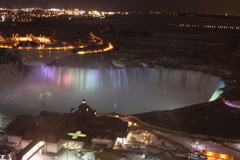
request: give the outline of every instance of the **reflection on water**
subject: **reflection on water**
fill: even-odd
[[[22,113],[34,114],[39,112],[41,110],[47,110],[63,112],[69,112],[70,108],[78,106],[81,102],[82,97],[86,99],[88,104],[99,112],[120,112],[132,114],[157,110],[162,110],[171,109],[208,101],[216,90],[224,86],[223,82],[220,78],[207,74],[201,72],[185,71],[161,68],[157,69],[143,68],[105,69],[87,69],[62,67],[36,66],[34,72],[23,82],[18,84],[18,87],[13,90],[9,89],[9,94],[2,98],[1,106],[9,106],[2,109],[2,112],[13,113],[13,114]]]

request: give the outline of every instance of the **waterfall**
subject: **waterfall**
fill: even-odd
[[[191,88],[199,91],[204,93],[209,100],[212,97],[213,93],[219,89],[224,87],[224,82],[218,77],[208,74],[202,72],[198,72],[186,70],[177,70],[161,68],[132,68],[110,69],[90,69],[76,68],[62,67],[42,66],[40,79],[41,78],[50,82],[54,85],[64,87],[68,87],[86,91],[95,91],[104,87],[108,87],[116,89],[129,88],[135,88],[144,85],[153,86],[162,84],[167,85],[171,85],[176,87]]]
[[[178,70],[162,68],[130,68],[108,69],[75,68],[65,67],[60,67],[40,65],[34,65],[34,69],[30,75],[24,80],[17,82],[14,86],[1,84],[8,88],[0,91],[1,99],[0,104],[2,113],[11,114],[36,114],[43,110],[62,112],[69,112],[71,108],[78,106],[83,98],[87,99],[87,103],[99,112],[120,112],[130,114],[140,113],[158,110],[164,110],[173,109],[209,101],[212,96],[216,98],[220,93],[218,89],[224,86],[224,82],[218,77],[206,73],[184,70]]]

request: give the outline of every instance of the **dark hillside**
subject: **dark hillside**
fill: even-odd
[[[227,138],[240,138],[240,130],[239,126],[240,120],[240,109],[228,107],[222,101],[218,100],[213,102],[195,105],[169,111],[157,111],[135,115],[143,121],[153,125],[172,130],[180,131],[189,133],[209,135],[222,137]]]

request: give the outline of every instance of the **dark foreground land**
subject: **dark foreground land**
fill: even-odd
[[[214,136],[226,138],[240,138],[240,130],[239,126],[240,118],[240,110],[238,109],[229,107],[219,100],[216,101],[202,104],[198,104],[191,106],[173,110],[165,111],[157,111],[134,115],[141,120],[147,123],[160,127],[172,130],[184,132],[192,134],[199,134],[208,135],[209,137]]]

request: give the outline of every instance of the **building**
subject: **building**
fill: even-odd
[[[7,128],[7,142],[12,143],[21,150],[17,155],[17,159],[27,159],[39,150],[44,151],[42,152],[58,153],[62,147],[72,147],[76,149],[83,147],[86,144],[103,144],[108,148],[112,147],[115,141],[119,137],[126,137],[128,130],[128,123],[123,121],[120,119],[115,117],[101,116],[97,116],[96,111],[86,104],[84,99],[81,104],[76,108],[71,109],[70,113],[62,113],[43,111],[37,116],[18,116]]]
[[[207,158],[207,160],[233,160],[235,159],[231,156],[227,154],[214,152],[212,151],[203,150],[201,154],[206,156]]]
[[[21,149],[25,148],[27,146],[36,139],[46,141],[46,146],[45,151],[50,152],[57,153],[61,148],[63,143],[61,139],[65,135],[68,130],[68,115],[59,113],[50,112],[42,111],[39,116],[35,117],[36,116],[20,116],[18,117],[8,126],[7,131],[7,140],[8,142],[13,143]]]

